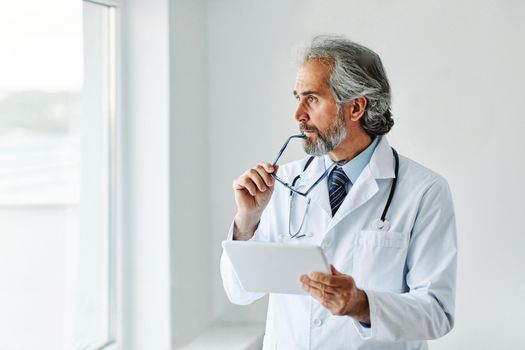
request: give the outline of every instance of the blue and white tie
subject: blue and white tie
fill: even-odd
[[[344,200],[347,193],[346,188],[346,183],[350,180],[340,166],[336,166],[332,171],[330,176],[329,189],[329,198],[330,204],[332,211],[332,216],[335,216],[335,214]]]

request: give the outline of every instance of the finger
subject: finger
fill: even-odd
[[[301,275],[299,280],[300,280],[301,283],[306,283],[308,284],[310,280],[307,275]]]
[[[321,303],[324,307],[330,311],[333,315],[340,316],[346,315],[345,309],[341,305],[341,304],[334,300],[329,299],[331,300],[323,300]]]
[[[312,280],[306,275],[302,275],[300,278],[300,283],[301,281],[302,285],[306,287],[306,289],[315,288],[315,289],[324,290],[328,293],[332,294],[336,294],[340,292],[340,287],[334,287]]]
[[[330,268],[333,275],[343,275],[342,273],[337,270],[334,266],[335,265],[330,264]]]
[[[255,168],[251,168],[253,169],[248,170],[246,174],[246,176],[250,178],[255,184],[259,190],[259,191],[264,192],[266,191],[267,187],[263,179],[259,173]]]
[[[319,300],[325,308],[331,309],[337,306],[338,304],[337,298],[328,294],[327,293],[324,297]]]
[[[327,309],[331,310],[331,308],[335,305],[329,300],[321,300],[321,304]]]
[[[309,292],[310,288],[311,288],[310,285],[311,280],[309,279],[307,275],[301,275],[299,280],[301,284],[302,289],[306,291],[307,292]]]
[[[305,290],[314,298],[319,301],[322,302],[324,298],[323,291],[317,288],[313,287],[312,288],[309,284]]]
[[[339,287],[343,286],[345,283],[345,275],[341,275],[337,276],[330,275],[319,272],[311,272],[308,276],[311,280],[325,284],[330,286]]]
[[[310,295],[315,299],[333,314],[336,315],[342,315],[341,311],[342,307],[341,300],[337,295],[333,295],[328,293],[324,293],[320,290],[312,289],[310,291]]]
[[[257,192],[257,190],[256,186],[251,179],[245,176],[243,176],[237,180],[234,186],[235,191],[236,190],[246,190],[251,194],[249,195],[255,196]]]
[[[272,164],[270,163],[260,163],[259,165],[263,167],[266,172],[271,174],[272,173],[277,172],[278,168],[278,166],[272,166]]]
[[[340,288],[334,287],[311,280],[310,281],[308,284],[311,288],[314,288],[325,292],[326,293],[330,294],[334,294],[334,295],[339,293]]]
[[[337,295],[327,292],[327,290],[321,289],[314,287],[309,287],[308,291],[311,296],[320,302],[324,303],[327,305],[334,305],[337,303],[336,298],[337,300]]]
[[[255,169],[261,177],[267,186],[273,186],[274,180],[272,177],[262,165],[263,164],[259,164]]]
[[[304,275],[300,278],[302,289],[308,292],[309,292],[312,290],[320,290],[320,287],[317,285],[305,275]]]

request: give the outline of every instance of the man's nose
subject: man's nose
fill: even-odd
[[[303,105],[300,101],[295,112],[295,117],[296,121],[300,122],[309,120],[309,116],[305,109],[304,110]]]

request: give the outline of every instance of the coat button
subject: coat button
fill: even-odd
[[[319,327],[322,325],[323,321],[320,319],[314,319],[313,324],[314,326]]]

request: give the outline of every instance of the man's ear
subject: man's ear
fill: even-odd
[[[349,115],[351,121],[357,121],[363,116],[366,109],[367,103],[367,99],[363,96],[361,96],[354,99],[345,106],[345,114]]]

